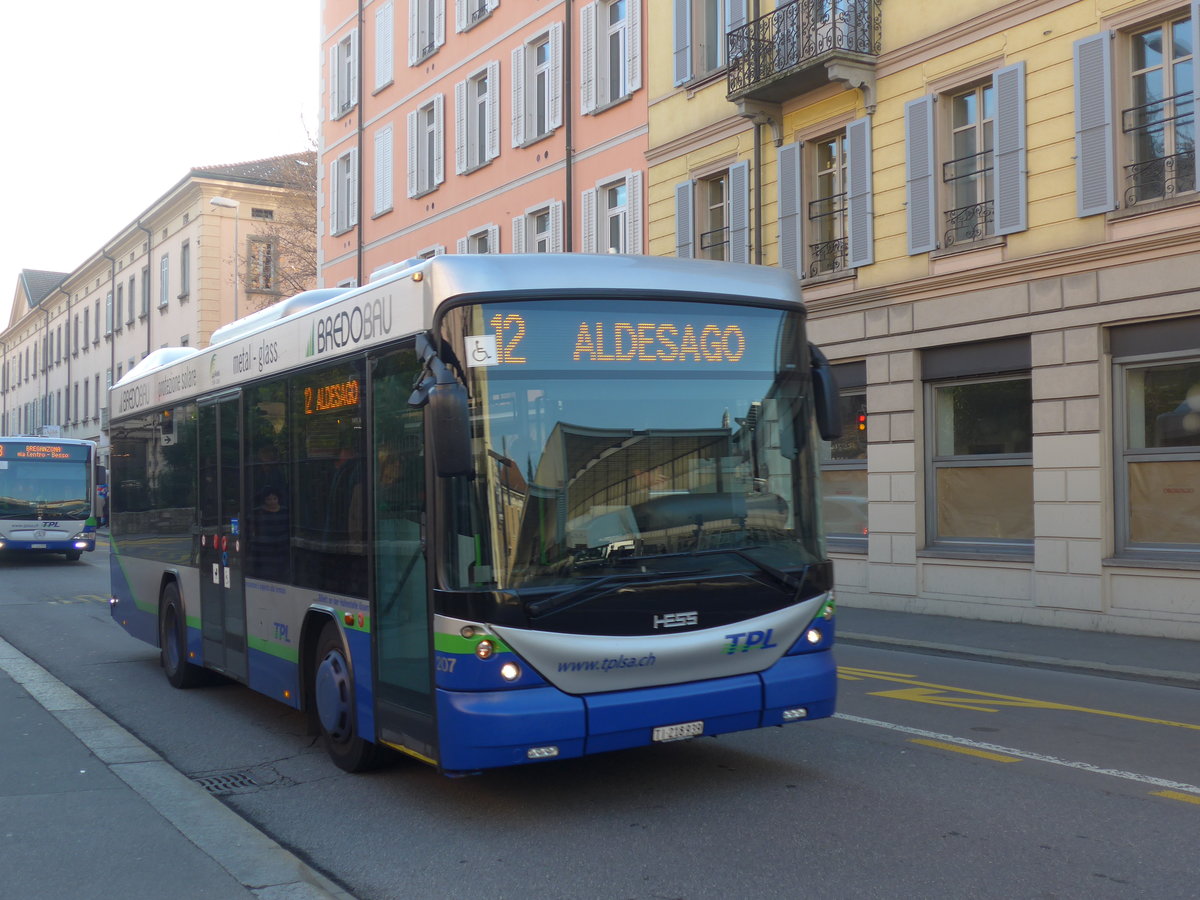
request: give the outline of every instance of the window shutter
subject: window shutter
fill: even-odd
[[[1074,57],[1076,148],[1077,216],[1082,217],[1109,212],[1115,208],[1112,105],[1112,89],[1111,36],[1108,31],[1075,41]]]
[[[512,51],[512,109],[511,113],[512,125],[512,146],[516,148],[521,146],[525,139],[525,64],[526,48],[522,43]]]
[[[487,66],[488,91],[486,99],[486,106],[488,129],[486,158],[490,160],[497,158],[500,154],[499,122],[500,108],[499,102],[500,64],[496,61],[490,61]]]
[[[597,73],[596,69],[597,47],[596,25],[597,19],[597,3],[593,2],[583,6],[580,12],[581,28],[581,55],[580,70],[581,114],[590,114],[596,108],[596,91]]]
[[[375,136],[375,173],[374,214],[377,215],[393,208],[392,180],[393,129],[390,124],[377,132]]]
[[[512,252],[516,254],[526,253],[526,215],[520,215],[512,218]]]
[[[593,188],[582,191],[581,197],[581,213],[582,253],[597,253],[597,190]]]
[[[423,0],[409,0],[408,29],[408,64],[412,66],[417,64],[420,45],[419,5]]]
[[[332,236],[337,234],[339,230],[338,213],[338,195],[337,160],[330,163],[328,184],[329,210],[329,234]]]
[[[749,162],[742,162],[729,167],[729,207],[730,211],[729,232],[729,258],[731,262],[748,263],[750,251],[749,212]]]
[[[467,237],[457,238],[456,247],[456,253],[462,255],[468,253],[468,241]]]
[[[359,98],[358,87],[359,33],[357,28],[350,33],[350,49],[351,61],[350,70],[351,74],[350,78],[349,103],[352,106],[357,105]]]
[[[627,3],[626,44],[626,63],[627,77],[626,92],[630,94],[641,88],[641,28],[640,24],[641,8],[641,2]]]
[[[445,180],[444,169],[444,95],[439,93],[434,98],[434,118],[435,134],[433,167],[434,183],[431,187],[442,184]]]
[[[694,254],[694,223],[692,207],[694,184],[692,179],[675,185],[675,218],[676,240],[676,256],[683,258],[692,258]]]
[[[375,54],[375,89],[377,90],[392,82],[394,77],[393,55],[394,35],[394,3],[389,0],[380,6],[376,13],[375,24],[376,37]]]
[[[467,124],[467,83],[465,80],[455,83],[455,125],[456,129],[455,142],[455,172],[460,175],[465,173],[467,166],[466,162],[468,145]],[[477,136],[480,141],[484,136]]]
[[[798,277],[802,276],[803,249],[801,211],[803,207],[801,143],[795,142],[780,147],[777,156],[777,180],[779,231],[779,266],[792,272]]]
[[[993,83],[996,99],[994,172],[995,222],[997,236],[1016,233],[1028,229],[1027,216],[1025,82],[1025,63],[1019,62],[994,72]]]
[[[462,33],[466,28],[468,18],[467,5],[467,0],[455,0],[455,27],[456,33]]]
[[[335,44],[330,49],[329,74],[328,78],[329,90],[329,101],[328,120],[332,121],[338,118],[340,112],[338,99],[339,89],[339,72],[338,59],[340,42]]]
[[[562,56],[562,34],[563,28],[561,22],[554,22],[549,29],[550,59],[549,129],[554,130],[562,125],[562,79],[563,75]]]
[[[446,38],[445,7],[446,8],[444,0],[439,0],[434,5],[434,48],[439,47],[445,44]]]
[[[934,95],[928,95],[905,103],[908,253],[912,255],[937,249],[936,221],[937,213],[935,167],[935,136]]]
[[[359,176],[358,151],[355,147],[349,151],[348,158],[349,175],[348,184],[349,197],[346,202],[348,213],[347,227],[352,227],[358,225],[358,196]]]
[[[626,252],[632,254],[643,254],[642,224],[643,220],[642,209],[642,188],[643,176],[640,170],[630,173],[627,180],[628,232]]]
[[[855,267],[870,265],[873,261],[873,199],[871,121],[868,116],[849,123],[847,127],[847,204],[848,266]]]
[[[692,76],[690,39],[691,35],[691,0],[674,0],[673,44],[674,62],[674,84],[678,86],[690,80]]]
[[[550,252],[555,253],[563,253],[563,203],[559,201],[552,201],[549,206],[550,216]]]
[[[408,112],[407,119],[407,196],[411,198],[416,196],[419,188],[417,176],[418,168],[418,115],[417,111]]]
[[[491,224],[487,226],[488,246],[488,250],[489,254],[496,254],[500,253],[499,241],[500,237],[499,226]]]
[[[726,4],[726,19],[727,25],[726,32],[745,25],[747,20],[747,4],[746,0],[725,0]]]

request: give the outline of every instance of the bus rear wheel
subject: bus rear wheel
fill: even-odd
[[[376,768],[386,762],[390,755],[384,748],[359,736],[357,732],[353,680],[344,643],[336,623],[329,621],[323,626],[317,645],[313,686],[314,705],[323,743],[328,754],[338,767],[349,772],[361,772]]]
[[[202,683],[204,672],[202,668],[188,662],[186,651],[186,619],[178,586],[172,581],[164,589],[160,603],[159,628],[160,659],[165,675],[172,686],[182,689],[194,687]]]

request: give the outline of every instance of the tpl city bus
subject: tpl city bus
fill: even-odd
[[[365,770],[397,750],[456,774],[831,716],[835,701],[833,578],[819,514],[818,441],[836,436],[839,420],[828,362],[807,340],[798,281],[779,269],[673,258],[559,255],[445,255],[393,265],[359,289],[309,291],[216,331],[209,349],[158,350],[123,378],[111,391],[112,616],[132,634],[160,647],[166,675],[176,687],[193,686],[210,669],[309,713],[335,763],[348,771]]]
[[[67,560],[74,561],[95,548],[97,488],[103,477],[96,469],[96,450],[94,442],[57,438],[21,437],[0,437],[0,551],[29,551],[63,553]]]

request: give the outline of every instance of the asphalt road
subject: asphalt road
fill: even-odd
[[[127,636],[107,615],[107,553],[99,551],[72,565],[55,558],[0,562],[0,634],[194,778],[224,787],[223,801],[363,900],[410,897],[633,898],[785,897],[1193,898],[1200,869],[1200,804],[1182,788],[1200,783],[1200,690],[843,645],[838,651],[841,694],[837,718],[782,728],[495,772],[454,781],[412,762],[372,775],[348,776],[329,763],[295,712],[230,683],[181,693],[167,686],[154,649]]]

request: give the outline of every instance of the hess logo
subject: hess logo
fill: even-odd
[[[671,613],[653,616],[653,624],[655,629],[672,628],[691,626],[698,625],[698,614],[694,611],[689,612]]]

